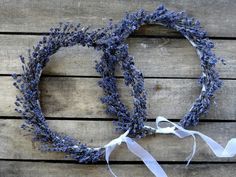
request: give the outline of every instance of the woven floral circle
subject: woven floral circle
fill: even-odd
[[[104,147],[97,147],[99,148],[90,147],[73,138],[61,133],[59,133],[50,129],[48,124],[42,111],[40,104],[40,92],[38,87],[43,69],[50,60],[50,56],[56,53],[60,48],[65,47],[70,47],[76,45],[80,45],[89,47],[98,48],[97,44],[95,47],[93,40],[95,36],[98,37],[98,31],[96,30],[88,33],[88,28],[81,28],[80,25],[75,26],[69,23],[61,23],[59,27],[54,28],[50,29],[50,34],[38,42],[36,46],[34,46],[32,52],[30,49],[27,62],[23,56],[19,56],[22,63],[23,74],[19,75],[15,74],[12,75],[15,80],[14,86],[21,91],[21,95],[17,96],[15,104],[17,105],[16,111],[20,113],[25,122],[22,126],[22,128],[29,130],[34,136],[33,140],[41,142],[42,147],[41,145],[40,149],[46,151],[65,152],[75,159],[81,163],[86,163],[95,162],[104,157]]]
[[[126,85],[131,85],[134,104],[132,112],[130,113],[119,98],[108,96],[101,100],[107,105],[107,112],[118,117],[117,128],[125,131],[130,129],[130,134],[141,137],[146,135],[155,133],[155,131],[147,128],[144,124],[147,115],[146,110],[146,93],[144,87],[144,82],[142,73],[133,65],[134,62],[133,57],[128,54],[128,48],[125,39],[129,37],[134,31],[139,29],[142,25],[151,24],[158,24],[177,31],[185,37],[191,44],[195,48],[200,61],[200,66],[202,71],[199,82],[202,88],[200,94],[192,105],[189,111],[184,115],[180,121],[180,126],[187,127],[191,125],[197,125],[202,114],[206,114],[211,104],[211,99],[216,91],[221,87],[222,83],[216,70],[216,64],[218,60],[221,60],[223,64],[225,64],[223,59],[216,56],[212,49],[214,46],[213,42],[208,38],[205,30],[200,26],[200,22],[189,16],[184,12],[176,12],[168,10],[162,5],[152,12],[148,12],[142,9],[136,12],[127,14],[119,23],[110,25],[107,29],[107,40],[110,41],[111,51],[113,50],[112,46],[118,44],[121,46],[118,52],[117,62],[122,62],[123,73]],[[116,63],[105,60],[108,62],[101,61],[97,66],[97,71],[101,72],[103,68],[113,68]],[[108,79],[108,81],[103,80],[101,85],[107,93],[107,95],[112,95],[113,91],[109,87],[109,82],[113,82],[115,88],[116,82]],[[112,78],[114,75],[114,70],[110,69],[108,73]]]
[[[193,104],[190,110],[181,121],[181,125],[186,126],[197,123],[200,115],[206,112],[210,104],[210,99],[221,84],[218,74],[215,69],[215,65],[218,59],[212,51],[213,44],[207,37],[205,31],[202,30],[198,21],[188,17],[185,13],[169,11],[161,6],[151,13],[142,10],[126,15],[122,21],[116,24],[111,24],[106,27],[96,30],[92,30],[68,23],[60,24],[60,26],[51,29],[49,35],[45,37],[37,43],[29,53],[27,63],[22,55],[20,56],[23,72],[21,75],[14,74],[12,75],[15,80],[14,85],[21,93],[16,99],[16,111],[20,113],[25,122],[22,127],[32,132],[36,141],[40,141],[42,145],[41,149],[48,151],[65,152],[81,163],[86,163],[95,162],[104,158],[104,147],[93,148],[88,146],[73,138],[57,132],[50,129],[40,106],[40,92],[38,87],[43,69],[50,59],[50,56],[54,54],[62,47],[70,47],[76,45],[80,45],[94,48],[103,52],[101,59],[96,65],[96,70],[101,74],[102,80],[98,83],[104,90],[105,96],[100,100],[107,105],[107,112],[118,117],[118,119],[115,123],[117,129],[124,131],[129,130],[130,136],[138,137],[142,137],[148,134],[153,134],[153,129],[147,128],[144,124],[146,120],[146,93],[144,87],[144,81],[142,73],[135,67],[133,57],[128,54],[128,46],[124,41],[133,31],[138,29],[141,25],[148,24],[160,24],[176,30],[186,37],[196,49],[201,62],[202,74],[200,78],[200,82],[202,89],[200,95]],[[131,85],[134,105],[133,111],[129,112],[125,105],[121,101],[116,84],[115,69],[115,64],[120,64],[123,71],[124,79],[127,86]]]

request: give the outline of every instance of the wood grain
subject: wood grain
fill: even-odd
[[[212,0],[204,1],[206,0],[173,1],[159,0],[155,1],[151,0],[133,0],[129,1],[123,0],[118,1],[114,0],[101,0],[103,1],[93,0],[89,1],[85,0],[69,0],[65,1],[59,0],[50,0],[52,1],[43,0],[39,1],[35,0],[30,1],[26,0],[14,0],[12,1],[1,1],[0,8],[0,31],[5,32],[47,32],[51,26],[54,26],[60,22],[71,21],[77,23],[79,22],[85,25],[92,25],[92,27],[100,27],[108,23],[108,19],[114,19],[115,22],[122,18],[125,12],[130,12],[142,8],[149,10],[154,10],[159,4],[165,4],[167,8],[180,11],[186,11],[191,16],[193,16],[201,21],[204,28],[208,31],[210,36],[236,37],[235,13],[236,4],[229,0]],[[150,35],[173,35],[173,32],[168,32],[164,29],[153,25],[139,31],[139,34]]]
[[[53,160],[65,160],[64,158],[65,154],[61,153],[43,153],[38,150],[38,143],[31,143],[31,135],[19,128],[22,121],[20,120],[7,120],[2,119],[0,122],[0,141],[2,144],[0,150],[0,159],[30,159]],[[119,136],[119,133],[114,131],[114,128],[111,121],[79,121],[57,120],[48,120],[49,124],[52,129],[66,134],[72,136],[93,147],[103,146],[115,138]],[[147,137],[138,141],[138,143],[146,149],[159,161],[165,161],[169,162],[184,161],[191,151],[192,145],[192,138],[180,139],[170,135],[157,135]],[[211,137],[221,144],[225,146],[228,140],[235,137],[236,133],[236,128],[235,130],[236,123],[208,123],[202,123],[195,129]],[[226,161],[236,162],[236,157],[232,158],[217,158],[203,142],[199,140],[197,143],[197,151],[193,161],[217,162]],[[122,144],[121,147],[118,147],[111,156],[111,161],[139,161],[141,160],[128,151],[126,145]],[[150,125],[154,127],[154,123],[147,123]]]
[[[19,162],[15,161],[11,162],[4,161],[0,161],[0,168],[1,176],[8,177],[15,177],[17,174],[17,177],[40,177],[44,176],[51,177],[66,177],[64,176],[73,177],[101,177],[101,173],[103,177],[110,177],[111,175],[105,165],[86,165],[58,163],[34,162]],[[200,177],[204,176],[213,177],[223,177],[221,176],[230,177],[235,177],[236,169],[234,164],[198,164],[190,165],[186,170],[185,165],[161,165],[164,169],[169,177]],[[147,170],[147,168],[142,165],[127,165],[113,165],[111,166],[116,175],[121,176],[151,177],[153,174]]]
[[[130,38],[128,41],[130,55],[134,56],[136,66],[142,71],[145,77],[199,77],[200,73],[200,63],[195,51],[185,39],[148,38]],[[71,48],[62,48],[61,50],[51,57],[51,60],[46,67],[43,73],[49,75],[97,76],[98,75],[94,68],[95,64],[95,60],[100,60],[101,53],[89,48],[75,46]],[[0,48],[2,49],[0,52],[0,65],[1,67],[0,74],[10,74],[14,72],[21,73],[21,66],[18,57],[21,53],[27,56],[27,49],[30,48],[37,43],[41,36],[35,36],[21,35],[17,36],[5,35],[0,35]],[[236,41],[232,40],[214,40],[215,46],[215,51],[217,55],[225,58],[227,63],[226,67],[220,63],[216,66],[222,78],[236,78],[236,53],[235,55],[236,47]],[[121,77],[120,67],[117,66],[117,75]]]
[[[98,78],[47,77],[43,77],[40,85],[41,95],[41,104],[45,115],[49,117],[68,118],[70,117],[75,118],[104,118],[111,117],[106,114],[105,111],[106,106],[101,103],[99,99],[103,94],[103,92],[101,88],[97,86]],[[148,95],[147,109],[148,114],[148,118],[153,119],[160,115],[165,116],[171,119],[180,119],[190,109],[191,105],[198,96],[200,92],[200,89],[196,79],[145,79],[145,85]],[[217,105],[213,104],[208,115],[201,118],[203,119],[235,120],[235,96],[236,80],[225,80],[222,89],[218,91],[216,98]],[[0,100],[5,100],[0,102],[0,116],[19,116],[14,110],[15,95],[18,94],[17,90],[12,86],[13,80],[7,76],[5,77],[0,77]],[[118,79],[118,83],[119,93],[121,94],[121,98],[130,110],[132,107],[132,98],[130,95],[130,89],[125,86],[122,79]]]
[[[215,49],[216,54],[225,58],[227,62],[227,66],[216,65],[221,77],[225,79],[223,88],[216,95],[217,106],[212,105],[208,115],[201,118],[206,120],[193,129],[200,131],[211,137],[223,145],[231,138],[235,138],[236,132],[236,112],[235,108],[236,86],[236,40],[227,40],[236,38],[236,4],[231,0],[191,0],[187,1],[145,0],[66,0],[40,0],[13,0],[9,1],[3,0],[0,4],[0,140],[0,177],[39,177],[43,176],[52,177],[79,177],[101,176],[108,177],[110,174],[105,163],[92,165],[78,165],[71,159],[64,159],[64,153],[43,153],[38,150],[39,144],[31,141],[31,135],[19,128],[22,122],[14,109],[15,95],[19,93],[12,85],[12,79],[8,75],[14,72],[21,73],[21,67],[17,57],[21,54],[27,54],[27,49],[35,45],[44,32],[48,32],[49,28],[56,25],[60,22],[68,21],[85,25],[89,25],[93,28],[102,27],[112,18],[116,22],[121,19],[126,11],[130,12],[143,8],[150,11],[162,3],[169,9],[179,11],[184,10],[191,16],[196,17],[207,31],[210,37],[214,37]],[[49,124],[52,129],[72,136],[91,146],[102,146],[120,134],[114,131],[111,119],[105,118],[115,118],[103,113],[106,107],[100,103],[99,99],[102,95],[102,89],[97,86],[98,76],[94,69],[94,61],[99,59],[102,54],[91,49],[76,46],[71,48],[63,49],[51,57],[51,61],[44,70],[44,76],[40,84],[41,96],[41,104],[46,117],[58,120],[48,120]],[[200,89],[195,78],[198,78],[200,73],[199,60],[194,50],[186,40],[178,38],[181,34],[158,25],[146,25],[135,31],[132,38],[127,39],[130,54],[134,56],[136,65],[143,73],[146,78],[144,83],[148,93],[148,118],[154,120],[156,116],[161,115],[171,119],[179,119],[187,112],[195,98],[198,96]],[[159,161],[164,163],[163,167],[169,177],[200,177],[204,176],[213,177],[236,177],[235,158],[216,158],[206,145],[198,139],[198,146],[194,162],[186,169],[182,163],[191,151],[192,143],[192,138],[180,140],[174,136],[164,135],[155,135],[137,141]],[[130,153],[125,145],[121,145],[111,156],[111,161],[125,164],[112,164],[113,171],[119,176],[125,177],[129,176],[146,177],[153,176],[145,166],[141,164],[139,159]],[[124,86],[122,79],[118,79],[118,86],[122,99],[128,107],[132,109],[132,100],[129,94],[130,90]],[[116,76],[123,76],[118,66]],[[147,124],[154,126],[154,122],[148,122]]]

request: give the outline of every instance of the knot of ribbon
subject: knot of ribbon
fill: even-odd
[[[156,128],[150,127],[151,126],[146,126],[144,127],[154,129],[157,134],[173,134],[180,138],[184,138],[190,136],[192,136],[193,140],[193,145],[191,154],[187,157],[188,162],[187,163],[188,166],[194,156],[196,151],[196,136],[194,135],[198,135],[209,147],[217,157],[234,157],[236,154],[236,138],[232,138],[227,144],[225,148],[224,148],[218,143],[211,138],[197,131],[187,130],[163,117],[159,116],[156,120]],[[127,144],[128,149],[134,154],[140,158],[151,172],[157,177],[167,177],[167,174],[165,172],[152,155],[141,146],[132,139],[128,137],[129,131],[131,130],[127,130],[126,132],[119,137],[110,141],[107,145],[103,146],[105,147],[105,158],[108,165],[109,170],[114,177],[117,177],[113,171],[112,170],[109,164],[109,159],[111,152],[115,149],[117,145],[119,145],[123,142]],[[169,123],[174,126],[169,127],[165,127],[163,128],[158,125],[162,122],[166,122]]]

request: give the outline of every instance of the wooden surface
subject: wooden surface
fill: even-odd
[[[123,17],[124,12],[140,9],[152,10],[161,3],[165,4],[169,9],[178,10],[184,10],[189,14],[199,19],[216,45],[214,49],[217,55],[225,58],[227,62],[226,66],[219,64],[217,68],[224,82],[222,89],[217,93],[216,98],[217,105],[212,105],[208,115],[202,117],[199,126],[192,128],[212,137],[224,146],[230,138],[236,137],[236,113],[235,109],[236,87],[236,3],[232,0],[193,0],[165,1],[143,0],[79,0],[44,0],[40,1],[34,0],[14,0],[10,1],[0,0],[0,143],[0,177],[62,177],[66,176],[73,177],[90,177],[111,176],[104,161],[94,165],[80,165],[71,159],[65,159],[62,153],[43,153],[38,150],[38,143],[31,143],[31,136],[19,128],[22,122],[18,114],[14,112],[15,95],[18,93],[12,85],[11,72],[21,73],[21,67],[17,57],[21,54],[26,54],[28,48],[33,46],[51,26],[55,26],[59,21],[70,21],[77,22],[94,27],[100,27],[106,24],[111,17],[116,21]],[[115,118],[104,114],[105,106],[100,103],[99,99],[102,95],[102,89],[96,85],[99,78],[94,69],[94,61],[99,60],[100,52],[78,46],[61,50],[52,57],[50,62],[45,69],[40,86],[42,94],[41,98],[42,107],[51,127],[56,130],[75,137],[92,146],[99,146],[104,145],[119,135],[114,129],[112,122]],[[148,124],[154,125],[155,116],[161,115],[176,121],[182,117],[191,106],[191,104],[198,95],[200,90],[197,79],[200,74],[199,60],[194,50],[188,42],[175,32],[156,25],[150,25],[143,27],[132,35],[127,41],[129,45],[129,51],[135,58],[135,63],[145,76],[145,84],[148,94]],[[205,176],[212,177],[236,177],[236,158],[229,158],[220,159],[215,157],[202,141],[198,140],[198,147],[196,155],[191,165],[186,169],[184,161],[191,151],[192,139],[180,140],[172,136],[157,135],[137,141],[147,150],[162,164],[169,177],[201,177]],[[148,177],[152,175],[136,156],[129,153],[125,145],[121,145],[111,156],[112,167],[117,175],[121,177]],[[118,84],[122,99],[128,107],[132,109],[132,99],[129,94],[130,90],[124,86],[122,78],[118,78]],[[116,76],[122,76],[118,65]]]

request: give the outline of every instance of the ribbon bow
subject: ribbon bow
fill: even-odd
[[[111,169],[110,165],[109,164],[109,158],[111,153],[115,148],[116,146],[121,144],[122,142],[126,143],[128,148],[131,152],[137,156],[142,160],[152,173],[161,177],[167,177],[166,173],[164,171],[161,167],[148,151],[147,151],[141,146],[132,139],[128,137],[127,136],[130,130],[127,130],[126,132],[119,137],[113,140],[106,145],[105,146],[106,151],[105,154],[105,158],[108,165],[108,167],[110,171],[114,177],[117,177]]]
[[[150,128],[155,130],[156,133],[163,134],[173,134],[180,138],[184,138],[190,136],[192,136],[194,141],[193,144],[192,152],[187,158],[188,162],[187,163],[187,166],[191,161],[196,151],[196,136],[194,135],[198,135],[210,148],[217,157],[234,157],[236,154],[236,138],[232,138],[227,144],[225,148],[224,148],[219,144],[211,138],[197,131],[195,131],[187,130],[163,117],[158,116],[156,120],[156,127],[158,128],[154,128],[149,126],[145,126],[146,128]],[[119,137],[113,140],[106,145],[105,146],[106,151],[105,154],[105,158],[108,165],[108,167],[110,171],[114,177],[117,177],[111,169],[109,163],[109,159],[111,152],[115,149],[117,145],[119,145],[123,142],[127,144],[128,149],[134,154],[140,158],[153,174],[157,177],[167,177],[166,173],[164,171],[151,154],[142,147],[132,139],[126,136],[128,135],[130,130],[127,130],[126,132]],[[174,126],[162,128],[158,125],[162,122],[167,122],[173,125]]]

